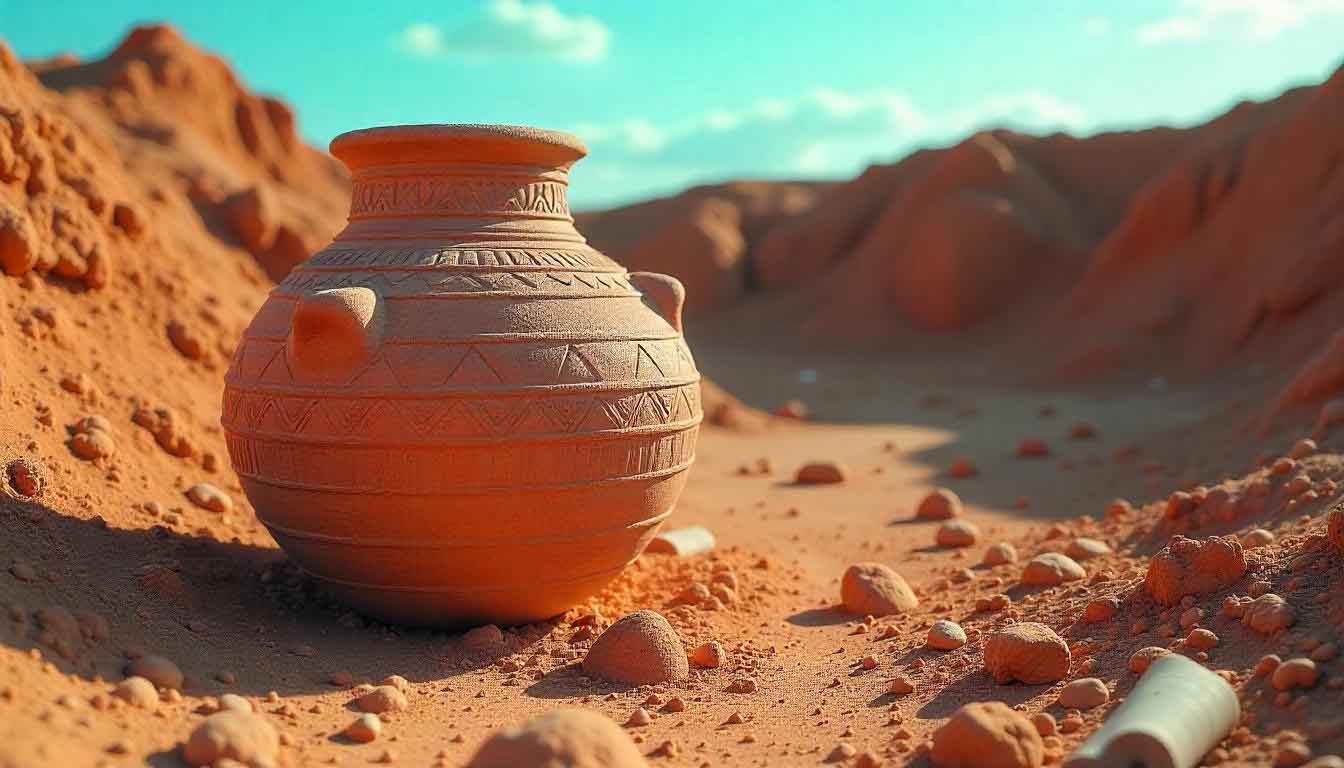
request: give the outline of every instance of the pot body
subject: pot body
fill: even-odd
[[[568,165],[582,156],[582,146],[564,134],[485,126],[409,126],[347,133],[331,147],[355,174],[350,223],[334,242],[301,265],[276,287],[245,332],[226,377],[222,420],[232,463],[258,516],[298,565],[359,611],[386,621],[433,626],[532,622],[555,615],[595,593],[638,556],[672,508],[687,478],[701,418],[698,372],[680,331],[680,283],[659,275],[631,274],[584,242],[573,226],[565,197]]]

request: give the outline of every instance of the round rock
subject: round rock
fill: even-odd
[[[534,718],[521,724],[500,729],[483,744],[468,764],[468,768],[514,768],[518,766],[535,766],[539,768],[645,768],[647,764],[639,750],[622,729],[609,719],[595,712],[577,709],[559,709]]]
[[[1034,586],[1055,586],[1065,582],[1080,580],[1086,577],[1086,571],[1073,559],[1063,554],[1048,552],[1032,558],[1025,567],[1021,578],[1022,584]]]
[[[689,673],[689,665],[680,638],[664,616],[651,610],[640,610],[626,616],[612,624],[594,643],[583,662],[584,671],[590,675],[612,681],[636,684],[650,684],[685,679]]]
[[[1082,561],[1101,556],[1111,554],[1111,549],[1106,543],[1096,539],[1080,537],[1070,542],[1064,554],[1076,561]]]
[[[227,513],[232,510],[233,502],[230,496],[218,488],[208,483],[198,483],[187,490],[186,494],[189,500],[198,507],[217,513]]]
[[[934,733],[931,757],[934,764],[940,768],[1040,768],[1044,759],[1044,747],[1042,738],[1033,724],[1023,715],[1001,702],[968,703],[959,709]]]
[[[112,695],[138,708],[153,710],[157,708],[160,702],[159,694],[154,684],[145,678],[138,676],[131,676],[117,684],[112,691]]]
[[[375,687],[354,700],[355,707],[362,712],[376,714],[405,710],[408,705],[408,701],[404,693],[393,685],[381,685]]]
[[[254,768],[269,768],[275,765],[279,742],[278,734],[272,725],[259,715],[227,709],[208,717],[192,731],[182,750],[183,761],[192,766],[212,766],[227,759]]]
[[[1015,681],[1035,685],[1059,681],[1067,674],[1072,655],[1065,641],[1048,626],[1034,622],[1022,622],[1009,626],[990,635],[984,646],[984,663],[994,680],[1001,684]]]
[[[799,468],[795,476],[795,483],[801,485],[830,484],[842,483],[846,480],[848,473],[843,465],[834,461],[812,461]]]
[[[973,546],[979,539],[980,533],[977,527],[968,521],[962,520],[947,520],[939,528],[936,535],[936,542],[939,546],[955,548]]]
[[[368,743],[373,741],[380,735],[382,726],[381,721],[375,714],[366,713],[359,716],[342,731],[342,735],[355,742],[362,743]]]
[[[850,566],[842,577],[841,588],[841,599],[846,610],[853,613],[880,617],[909,611],[918,606],[919,602],[913,591],[903,577],[893,569],[880,563],[864,562]]]
[[[963,504],[956,492],[939,486],[927,494],[921,501],[916,510],[915,515],[917,519],[939,521],[961,516],[963,512]]]
[[[1018,553],[1013,545],[1005,542],[1000,542],[989,546],[986,550],[983,559],[982,563],[990,567],[1017,562],[1018,557]]]
[[[934,623],[928,632],[926,641],[928,646],[942,650],[952,650],[962,647],[967,641],[967,635],[960,625],[950,620],[939,620]]]
[[[1110,692],[1104,682],[1097,678],[1082,678],[1068,683],[1060,692],[1058,702],[1061,707],[1073,709],[1089,709],[1105,705],[1109,700]]]

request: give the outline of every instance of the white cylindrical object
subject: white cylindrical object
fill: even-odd
[[[712,532],[702,526],[690,526],[661,532],[648,544],[647,551],[651,553],[668,554],[684,557],[708,551],[714,548],[716,543]]]
[[[1153,661],[1124,703],[1111,713],[1102,727],[1065,761],[1063,768],[1193,768],[1237,723],[1240,713],[1239,699],[1231,686],[1217,674],[1180,654],[1171,654]]]

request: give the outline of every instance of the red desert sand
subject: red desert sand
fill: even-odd
[[[386,129],[352,134],[334,147],[349,166],[302,141],[297,116],[279,99],[253,94],[226,63],[164,26],[142,26],[103,58],[22,62],[0,44],[0,697],[0,765],[655,765],[1035,766],[1060,764],[1125,702],[1155,660],[1176,654],[1212,671],[1236,693],[1240,714],[1203,762],[1223,766],[1340,766],[1344,696],[1344,347],[1339,212],[1344,209],[1344,73],[1190,127],[1040,138],[996,129],[873,167],[846,183],[732,181],[569,220],[565,169],[581,153],[574,140],[546,132],[473,128]],[[665,516],[669,527],[703,526],[714,544],[641,551]],[[492,222],[488,234],[444,211],[471,210]],[[435,174],[466,162],[474,182],[448,183]],[[377,616],[462,624],[442,629],[388,624]],[[967,523],[953,543],[935,545],[946,518]],[[525,178],[500,170],[525,156]]]

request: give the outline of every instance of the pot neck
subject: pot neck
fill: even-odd
[[[353,184],[349,223],[345,236],[427,236],[513,233],[548,240],[584,241],[575,229],[567,201],[568,169],[586,152],[580,140],[566,134],[516,126],[466,125],[420,125],[366,129],[341,135],[332,142],[332,152],[351,169]]]

